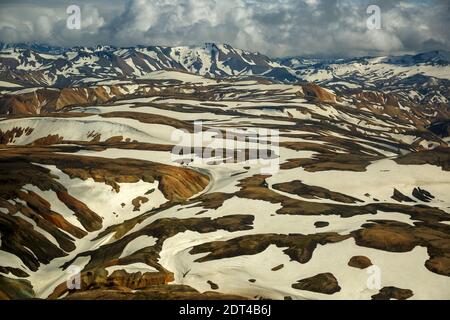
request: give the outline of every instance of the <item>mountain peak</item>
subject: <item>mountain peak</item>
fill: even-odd
[[[442,62],[450,63],[450,53],[449,51],[441,50],[433,50],[435,51],[426,52],[418,54],[414,56],[417,60],[418,59],[425,61]]]
[[[390,57],[365,57],[341,59],[307,59],[301,58],[272,59],[262,54],[238,49],[228,44],[207,42],[199,45],[170,47],[162,46],[138,46],[117,48],[113,46],[106,46],[61,48],[37,44],[4,44],[2,48],[13,48],[4,51],[0,60],[1,71],[11,79],[19,79],[19,84],[27,86],[53,86],[86,84],[101,79],[141,78],[156,70],[176,70],[213,78],[244,77],[258,77],[285,82],[295,83],[301,81],[313,82],[337,90],[375,88],[399,87],[420,90],[427,86],[427,94],[420,94],[421,99],[433,99],[447,103],[448,93],[443,89],[448,87],[447,83],[450,79],[450,53],[442,50],[410,55]],[[43,76],[34,77],[35,73]],[[438,78],[433,83],[432,78]]]

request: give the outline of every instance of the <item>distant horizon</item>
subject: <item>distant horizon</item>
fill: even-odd
[[[212,42],[206,42],[194,44],[176,45],[141,44],[122,46],[107,44],[101,44],[85,46],[81,45],[65,46],[51,44],[43,42],[8,42],[0,41],[0,45],[5,45],[9,46],[18,45],[22,45],[30,47],[35,46],[39,46],[60,49],[66,49],[81,48],[94,49],[100,47],[109,47],[117,49],[141,48],[156,47],[177,48],[175,47],[198,48],[208,44],[221,45],[226,45],[230,46],[234,49],[241,50],[245,52],[256,53],[260,54],[272,59],[287,59],[291,58],[293,59],[297,58],[306,59],[324,59],[322,60],[330,59],[334,60],[341,59],[345,60],[346,59],[370,58],[389,57],[412,56],[434,52],[442,52],[450,54],[450,50],[438,49],[425,51],[407,52],[402,52],[386,55],[369,55],[345,56],[319,55],[321,54],[313,55],[303,55],[300,53],[295,55],[281,56],[272,56],[263,52],[255,50],[254,51],[234,46],[228,43]]]

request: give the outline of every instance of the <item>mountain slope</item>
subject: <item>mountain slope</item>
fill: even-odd
[[[344,92],[355,90],[376,90],[400,94],[406,99],[417,103],[430,104],[441,104],[448,105],[450,100],[450,53],[443,51],[434,51],[415,55],[408,55],[393,57],[367,57],[352,59],[305,60],[300,58],[293,58],[281,59],[279,62],[295,70],[296,76],[307,81],[312,81],[329,88]]]
[[[334,93],[315,84],[286,84],[265,80],[212,79],[176,71],[156,71],[127,85],[100,85],[96,87],[54,89],[54,101],[67,101],[82,96],[85,102],[52,109],[50,104],[29,114],[1,115],[0,124],[0,298],[101,298],[141,298],[178,299],[182,298],[355,299],[399,298],[398,291],[408,293],[400,298],[420,299],[445,299],[450,296],[449,221],[450,152],[442,130],[425,128],[434,116],[432,111],[415,106],[401,109],[388,94],[354,96]],[[240,157],[223,152],[237,136],[250,135]],[[367,272],[372,265],[381,269],[382,287],[367,287]],[[75,270],[80,276],[80,289],[68,287],[67,275]],[[195,133],[195,121],[203,120],[203,129]],[[266,143],[276,129],[278,142]],[[36,93],[42,103],[48,88]],[[213,132],[215,144],[209,144]]]
[[[116,79],[143,76],[149,72],[157,70],[167,70],[174,69],[212,77],[222,77],[242,75],[260,75],[283,68],[278,63],[259,53],[253,53],[233,48],[227,44],[219,45],[208,43],[199,47],[160,47],[156,46],[125,48],[103,47],[91,48],[79,47],[64,49],[39,50],[34,46],[27,47],[23,45],[12,46],[5,46],[0,54],[1,76],[2,80],[10,80],[17,83],[40,85],[49,85],[64,86],[81,82],[93,82],[97,79]]]
[[[407,55],[395,57],[367,57],[352,59],[308,59],[298,58],[272,59],[259,53],[254,53],[234,48],[226,44],[207,43],[201,46],[180,47],[142,46],[123,48],[116,48],[112,46],[60,48],[30,44],[3,44],[0,54],[0,87],[31,86],[55,86],[60,87],[89,85],[104,80],[125,80],[143,78],[152,71],[165,70],[176,70],[213,78],[260,77],[288,83],[307,81],[316,83],[333,90],[345,93],[351,91],[372,90],[401,95],[404,100],[417,103],[449,106],[450,96],[450,68],[448,52],[436,51],[414,55]]]

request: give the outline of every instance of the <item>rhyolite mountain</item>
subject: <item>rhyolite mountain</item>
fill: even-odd
[[[184,71],[211,77],[223,77],[249,75],[262,75],[291,81],[295,79],[284,66],[262,54],[249,52],[231,47],[230,45],[208,43],[201,46],[182,47],[140,46],[125,48],[117,48],[109,46],[100,46],[93,48],[84,47],[62,48],[22,44],[16,45],[4,45],[0,57],[0,62],[2,69],[1,79],[15,81],[22,84],[66,86],[86,82],[91,83],[101,79],[120,79],[134,77],[142,77],[151,71],[160,70],[175,70]]]
[[[374,57],[367,57],[340,59],[306,59],[295,57],[280,59],[280,63],[290,68],[297,77],[307,81],[311,81],[334,90],[345,92],[363,90],[381,90],[385,92],[397,93],[408,99],[417,103],[448,104],[450,95],[450,52],[444,51],[433,51],[414,55]]]
[[[439,51],[415,56],[317,60],[300,58],[276,59],[222,45],[208,44],[200,47],[66,48],[24,44],[1,46],[0,62],[0,299],[449,299],[450,293],[450,170],[448,83],[450,77],[446,55]],[[381,287],[367,285],[373,270],[381,270]],[[232,150],[236,135],[247,138],[244,150]],[[67,280],[74,269],[79,276],[80,289],[73,288]],[[274,132],[278,141],[269,144],[268,132]],[[201,119],[204,131],[194,132]]]
[[[448,104],[450,99],[450,53],[445,51],[435,51],[413,55],[377,57],[364,57],[349,59],[306,59],[301,57],[283,58],[270,58],[265,55],[234,48],[227,44],[206,43],[200,46],[169,47],[159,46],[140,46],[121,48],[110,46],[64,48],[34,44],[0,44],[0,80],[5,82],[24,86],[53,86],[60,87],[89,85],[107,79],[116,80],[120,79],[143,78],[150,72],[158,70],[177,70],[214,78],[247,78],[261,77],[288,83],[307,81],[316,83],[333,90],[343,92],[363,90],[382,90],[386,92],[399,93],[405,99],[418,103]]]

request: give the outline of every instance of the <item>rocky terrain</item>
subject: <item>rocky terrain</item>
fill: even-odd
[[[448,123],[450,118],[448,61],[435,55],[382,61],[383,67],[402,64],[402,71],[388,85],[386,74],[374,71],[382,63],[371,60],[314,64],[315,73],[309,64],[291,59],[272,59],[226,46],[209,44],[199,49],[149,47],[128,48],[67,49],[4,45],[0,54],[0,299],[450,299],[450,157]],[[221,152],[234,145],[234,136],[257,132],[259,139],[248,139],[242,152]],[[341,82],[357,84],[355,71],[342,71],[344,62],[349,67],[357,62],[371,69],[360,73],[358,88]],[[367,284],[375,269],[380,271],[380,284],[377,288]],[[69,286],[73,270],[78,270],[79,289]],[[277,143],[268,143],[270,133],[277,132]],[[211,133],[216,144],[206,144],[199,136],[211,140]],[[429,74],[416,73],[421,66]],[[314,80],[314,74],[328,75]],[[195,132],[200,120],[203,128]]]
[[[362,93],[380,90],[388,95],[377,98],[382,102],[401,96],[402,105],[412,103],[441,105],[448,108],[450,99],[450,81],[448,76],[450,72],[450,51],[434,51],[411,55],[377,57],[310,59],[300,57],[280,58],[271,58],[263,54],[234,48],[227,44],[206,43],[200,46],[169,47],[155,46],[141,46],[121,48],[109,46],[64,48],[32,44],[0,44],[0,79],[5,81],[0,83],[0,87],[17,88],[33,86],[66,88],[74,85],[85,86],[115,82],[128,83],[133,79],[145,79],[151,72],[161,70],[174,70],[191,73],[211,78],[258,78],[290,83],[303,82],[313,82],[341,93]],[[95,96],[102,100],[106,94],[96,91]],[[83,95],[78,92],[73,95]]]

